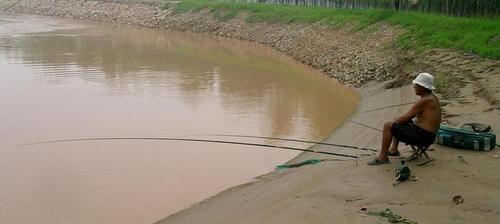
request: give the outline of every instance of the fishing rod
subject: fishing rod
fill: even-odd
[[[349,122],[360,126],[368,128],[374,130],[381,132],[382,132],[382,130],[368,125],[357,122],[351,120],[338,117],[334,116],[332,117],[339,119],[343,121]]]
[[[257,136],[249,135],[240,135],[220,134],[201,134],[204,136],[214,136],[235,137],[240,137],[249,138],[262,139],[277,140],[295,142],[308,143],[322,145],[334,146],[339,147],[355,149],[361,150],[368,151],[376,152],[377,150],[369,148],[360,147],[348,145],[337,144],[321,142],[311,141],[299,139],[282,138],[272,137]]]
[[[357,112],[359,113],[363,113],[376,111],[390,108],[395,107],[407,105],[416,103],[417,101],[413,102],[405,103],[402,104],[394,105],[383,107],[372,109],[364,111]]]
[[[96,141],[121,140],[145,140],[168,141],[173,141],[196,142],[200,142],[213,143],[226,144],[241,145],[261,147],[275,148],[286,149],[290,150],[323,154],[351,158],[358,159],[360,155],[352,155],[337,153],[322,151],[306,149],[297,148],[293,147],[279,146],[267,144],[263,144],[243,142],[229,141],[210,140],[202,139],[180,138],[169,138],[147,137],[104,137],[100,138],[86,138],[70,139],[54,140],[23,144],[18,146],[26,146],[33,145],[66,142]],[[367,154],[361,154],[364,155],[369,155]]]
[[[395,107],[412,104],[416,103],[416,101],[414,102],[404,103],[402,104],[394,105],[383,107],[358,112],[358,114],[363,113],[371,112],[390,108]],[[343,121],[349,122],[357,125],[381,132],[382,132],[382,130],[368,125],[357,122],[350,120],[342,118],[335,116],[332,117],[339,119]]]

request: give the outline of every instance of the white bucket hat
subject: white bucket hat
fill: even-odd
[[[433,85],[433,77],[431,74],[427,73],[419,73],[417,77],[411,82],[414,84],[416,84],[430,90],[434,90],[435,88]]]

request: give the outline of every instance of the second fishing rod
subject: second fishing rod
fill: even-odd
[[[229,141],[215,140],[205,139],[183,138],[156,137],[155,137],[99,137],[95,138],[84,138],[64,139],[44,141],[39,142],[29,143],[19,145],[20,147],[23,146],[46,144],[58,143],[67,142],[73,142],[96,141],[124,140],[138,140],[161,141],[170,141],[193,142],[215,143],[224,144],[241,145],[272,148],[282,149],[323,154],[335,156],[346,157],[356,159],[358,159],[360,155],[353,155],[331,152],[318,150],[297,148],[294,147],[280,146],[268,144],[253,143],[247,142]]]

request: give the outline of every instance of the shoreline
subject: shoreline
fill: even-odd
[[[452,72],[456,62],[461,63],[458,70],[464,73],[471,64],[475,66],[470,73],[483,79],[467,84],[458,96],[453,95],[444,105],[444,119],[452,124],[472,120],[464,111],[482,111],[473,118],[495,125],[494,130],[499,134],[500,122],[495,116],[500,115],[500,105],[497,81],[500,74],[499,61],[471,58],[449,50],[431,50],[434,57],[425,58],[418,54],[398,55],[399,50],[386,48],[402,31],[383,24],[372,25],[377,29],[372,33],[351,33],[348,27],[333,29],[314,24],[247,24],[241,15],[234,19],[226,22],[217,21],[207,12],[176,14],[171,3],[165,10],[153,2],[90,1],[74,0],[62,2],[51,0],[34,1],[22,0],[6,10],[12,12],[56,16],[101,22],[121,23],[151,28],[208,33],[213,35],[256,42],[269,46],[336,79],[345,85],[360,88],[356,89],[362,96],[355,113],[349,119],[375,127],[381,127],[384,121],[406,110],[408,105],[369,113],[358,113],[359,111],[410,102],[416,99],[410,87],[404,85],[411,79],[409,73],[432,67],[433,72]],[[452,219],[462,223],[479,222],[492,223],[500,217],[500,180],[494,173],[500,166],[486,153],[477,154],[467,151],[459,151],[435,145],[436,151],[429,154],[438,160],[424,167],[414,167],[420,181],[405,183],[397,188],[392,188],[393,171],[397,165],[394,160],[391,165],[374,168],[366,167],[364,159],[356,166],[354,162],[324,162],[320,164],[282,171],[276,171],[257,177],[255,181],[228,189],[168,217],[157,223],[314,223],[337,222],[361,223],[376,222],[380,218],[359,213],[357,208],[361,205],[380,210],[388,207],[402,215],[422,223],[446,223]],[[322,141],[327,142],[377,148],[380,141],[380,133],[351,123],[345,122]],[[466,205],[460,207],[450,203],[450,193],[467,192]],[[459,154],[468,161],[490,161],[483,164],[472,164],[465,168],[455,160]],[[302,153],[290,162],[314,158],[328,158],[308,153]],[[339,150],[317,145],[309,148],[352,154],[352,150]],[[376,83],[372,80],[384,81],[394,78],[394,73],[407,74],[389,82]],[[361,42],[367,35],[375,41],[367,43]],[[388,85],[404,87],[384,89]],[[329,49],[342,49],[338,52],[330,52]],[[452,170],[452,176],[442,171]],[[479,182],[470,184],[471,178]],[[476,91],[479,85],[484,90]],[[462,101],[473,102],[465,105]]]

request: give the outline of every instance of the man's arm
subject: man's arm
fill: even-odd
[[[407,123],[419,113],[422,111],[427,100],[421,99],[415,103],[408,112],[398,117],[396,117],[394,121],[397,123]]]

